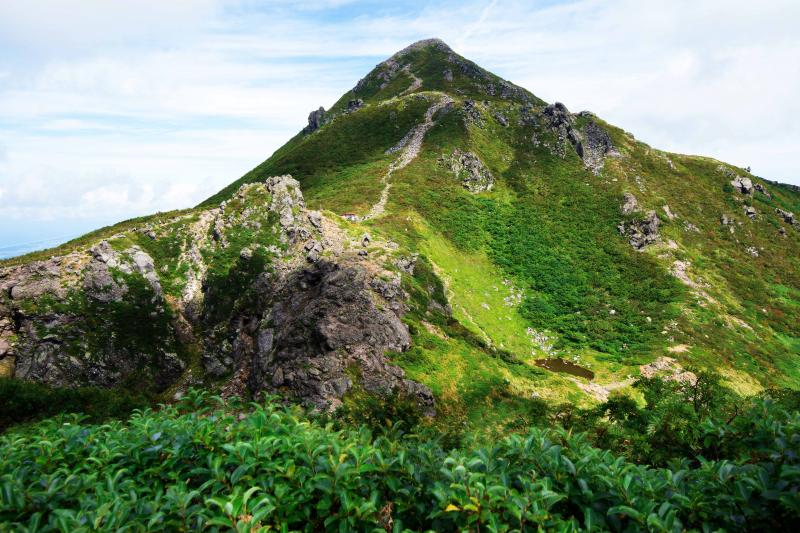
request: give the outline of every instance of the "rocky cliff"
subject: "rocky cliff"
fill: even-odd
[[[402,370],[386,361],[385,352],[407,350],[412,339],[402,319],[407,307],[398,268],[393,265],[390,243],[354,238],[319,212],[307,210],[297,181],[289,176],[278,176],[261,183],[243,185],[232,198],[216,207],[113,235],[86,248],[64,255],[0,269],[0,359],[4,375],[59,385],[144,386],[159,391],[173,389],[176,394],[186,385],[215,382],[228,393],[280,392],[323,408],[335,406],[356,381],[366,390],[380,394],[396,392],[412,395],[428,412],[433,410],[433,397],[428,388],[405,378]]]

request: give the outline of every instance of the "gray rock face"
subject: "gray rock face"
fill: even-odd
[[[279,215],[279,223],[289,239],[294,239],[298,234],[298,213],[305,208],[304,199],[300,191],[299,182],[290,176],[285,176],[269,177],[265,182],[266,189],[272,196],[269,209]]]
[[[116,385],[134,374],[151,377],[155,387],[162,389],[174,382],[183,370],[183,362],[169,351],[171,344],[169,338],[164,338],[163,346],[155,336],[152,340],[158,345],[145,347],[128,341],[128,331],[141,329],[148,335],[160,335],[169,329],[147,328],[150,322],[166,321],[160,283],[151,257],[135,245],[121,252],[116,250],[106,241],[101,241],[83,254],[77,253],[59,260],[60,269],[52,272],[45,285],[59,282],[60,292],[45,293],[47,286],[40,284],[37,290],[17,291],[9,304],[11,315],[16,317],[14,325],[14,377],[61,386],[92,385],[108,387]],[[133,295],[127,282],[119,278],[124,275],[128,283],[137,281],[152,290],[149,295],[140,288]],[[47,294],[55,298],[55,304],[37,299]],[[22,267],[23,275],[25,270],[43,266],[35,263]],[[40,304],[31,308],[23,304],[33,300]]]
[[[413,254],[412,256],[406,257],[401,257],[396,260],[395,264],[400,270],[409,274],[413,275],[416,264],[418,258],[418,254]]]
[[[567,131],[572,128],[573,118],[569,111],[563,103],[556,102],[545,107],[543,111],[543,116],[545,119],[548,127],[552,129],[563,130],[565,138],[567,135]]]
[[[612,153],[614,149],[608,133],[593,121],[589,121],[584,128],[583,133],[584,142],[579,142],[576,147],[578,154],[583,160],[586,167],[590,169],[593,173],[598,174],[603,167],[606,155]]]
[[[557,137],[556,147],[550,147],[554,153],[562,158],[566,156],[565,144],[569,143],[583,162],[585,167],[597,175],[603,167],[606,156],[617,154],[607,132],[594,121],[592,115],[587,112],[582,112],[580,117],[588,119],[581,131],[575,127],[575,119],[564,104],[557,102],[544,108],[542,115],[545,126],[556,133]],[[523,109],[523,123],[536,123],[535,116]]]
[[[14,324],[11,318],[6,316],[0,316],[0,378],[12,377],[14,373],[16,359],[14,347],[16,337]]]
[[[508,127],[509,126],[509,122],[506,116],[503,114],[499,112],[494,112],[493,116],[498,123],[502,126],[504,127]]]
[[[463,102],[463,109],[464,115],[466,122],[481,127],[483,126],[483,120],[480,109],[476,101],[468,99]]]
[[[729,168],[720,165],[716,169],[729,179],[731,184],[737,192],[748,195],[753,193],[754,187],[751,179],[746,177],[741,176]]]
[[[739,192],[743,194],[751,194],[753,190],[753,186],[752,182],[748,177],[737,177],[730,182],[733,187]]]
[[[632,221],[627,224],[623,222],[618,227],[620,234],[628,237],[630,245],[637,250],[642,250],[647,246],[656,242],[659,240],[659,226],[660,222],[656,212],[651,210],[647,212],[644,218]]]
[[[336,407],[352,384],[346,371],[353,366],[359,369],[361,385],[367,390],[379,394],[400,391],[413,395],[428,410],[433,409],[433,396],[427,388],[406,379],[402,370],[388,363],[383,354],[387,351],[405,351],[410,345],[411,339],[407,328],[400,320],[401,305],[390,305],[402,301],[402,291],[391,283],[382,286],[380,280],[370,279],[365,269],[357,266],[344,266],[320,260],[312,266],[292,274],[275,296],[269,313],[270,331],[269,350],[260,350],[250,375],[250,386],[255,390],[287,389],[295,396],[322,408]],[[376,297],[390,304],[381,308],[376,305]],[[380,287],[377,295],[372,287]]]
[[[621,208],[622,214],[627,215],[639,210],[638,201],[634,195],[630,193],[624,193],[623,198],[623,203]]]
[[[308,219],[312,226],[318,230],[322,229],[322,216],[320,212],[316,211],[310,211],[308,214]]]
[[[321,105],[318,109],[311,112],[308,117],[308,124],[304,130],[305,133],[312,133],[320,128],[324,123],[326,117],[326,113],[324,108]]]
[[[751,206],[745,206],[744,208],[744,212],[747,217],[751,219],[755,219],[757,216],[757,212],[755,208]]]
[[[795,222],[795,218],[793,213],[784,210],[776,207],[776,213],[788,224],[793,225]]]
[[[494,184],[494,178],[491,173],[474,153],[470,152],[462,152],[456,148],[450,158],[450,170],[462,181],[462,185],[468,190],[473,193],[477,193],[491,190]]]
[[[364,102],[363,99],[358,98],[360,99],[349,100],[348,103],[346,112],[351,113],[355,111],[356,111],[364,106]]]
[[[761,184],[757,182],[754,186],[755,190],[765,195],[767,198],[771,199],[772,197],[771,193]]]

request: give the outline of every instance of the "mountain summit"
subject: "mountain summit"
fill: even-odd
[[[307,125],[267,160],[196,208],[138,219],[105,228],[54,249],[0,262],[0,375],[66,386],[136,387],[164,399],[179,397],[187,387],[202,385],[229,395],[276,393],[326,409],[358,404],[375,395],[408,398],[437,419],[493,431],[506,427],[541,400],[589,405],[624,393],[637,375],[656,375],[691,383],[698,368],[718,372],[727,386],[745,395],[773,385],[796,386],[800,377],[800,230],[798,189],[764,180],[743,169],[707,158],[668,153],[650,147],[589,112],[574,113],[561,103],[548,103],[457,54],[439,39],[416,42],[380,63],[328,109],[312,110]]]

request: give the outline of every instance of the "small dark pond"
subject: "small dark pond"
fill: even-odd
[[[534,363],[538,366],[554,372],[566,373],[591,380],[594,378],[594,373],[586,368],[580,366],[560,358],[549,358],[545,359],[537,359]]]

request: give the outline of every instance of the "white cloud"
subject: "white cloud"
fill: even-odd
[[[146,46],[150,44],[174,44],[191,36],[195,36],[212,27],[222,7],[222,3],[216,0],[139,0],[132,2],[117,0],[82,0],[78,2],[70,2],[59,0],[25,0],[25,2],[0,2],[0,42],[18,49],[32,50],[47,55],[60,55],[85,51],[101,46]]]

